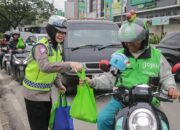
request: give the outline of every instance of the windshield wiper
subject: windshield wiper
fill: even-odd
[[[119,46],[117,47],[122,46],[120,43],[118,44],[113,44],[105,45],[97,49],[100,50],[104,49],[108,47]]]
[[[83,45],[76,47],[75,47],[70,50],[74,51],[81,48],[92,47],[103,46],[99,44],[94,45],[92,44],[86,44],[88,45]]]

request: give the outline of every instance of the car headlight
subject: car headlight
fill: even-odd
[[[147,109],[141,108],[142,109],[137,109],[130,114],[132,115],[130,115],[128,123],[130,130],[157,130],[157,123],[156,119],[154,115],[151,111]]]

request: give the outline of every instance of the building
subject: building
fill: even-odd
[[[138,17],[140,17],[149,20],[150,32],[156,34],[160,36],[167,32],[172,31],[179,31],[180,29],[180,0],[68,0],[65,5],[65,16],[69,18],[69,17],[80,18],[91,18],[108,19],[110,16],[109,20],[111,20],[115,22],[120,26],[123,21],[126,20],[126,13],[130,10],[132,9],[136,11]]]
[[[104,16],[104,0],[87,0],[87,18],[103,18]]]
[[[66,1],[65,2],[65,17],[70,19],[74,18],[78,18],[78,0],[68,0]]]
[[[117,24],[121,24],[121,21],[125,20],[125,13],[130,10],[133,9],[136,11],[138,17],[144,18],[148,20],[150,23],[150,33],[152,33],[156,34],[160,36],[167,32],[172,31],[179,31],[180,29],[180,0],[127,0],[127,4],[125,10],[125,12],[117,14],[116,13],[113,17],[113,21],[119,23]]]

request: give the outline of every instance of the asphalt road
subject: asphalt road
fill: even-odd
[[[179,130],[180,128],[180,103],[178,101],[174,101],[174,103],[164,103],[163,102],[162,107],[166,114],[169,120],[171,128],[171,130]],[[9,86],[12,90],[13,94],[14,93],[18,100],[25,112],[25,108],[24,101],[22,95],[22,86],[19,85],[16,81],[12,80],[11,76],[8,76],[5,71],[0,71],[0,75],[4,77],[5,79],[4,84],[9,85]],[[97,130],[96,124],[88,123],[83,121],[75,120],[74,121],[75,130]],[[110,97],[105,97],[96,100],[97,104],[98,111],[100,111],[103,106],[110,100]],[[57,96],[56,89],[53,89],[53,99],[55,100]],[[68,101],[72,102],[74,95],[70,95],[69,97],[68,95]],[[179,83],[177,85],[180,89],[180,83]]]

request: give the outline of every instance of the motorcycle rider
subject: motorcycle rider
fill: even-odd
[[[51,88],[53,84],[60,90],[58,91],[65,92],[66,88],[62,85],[59,73],[70,71],[71,69],[75,71],[80,71],[83,67],[81,63],[77,62],[62,62],[62,52],[61,45],[63,42],[66,32],[67,19],[63,17],[56,15],[52,15],[49,19],[46,29],[48,35],[50,39],[49,41],[45,37],[40,40],[31,50],[32,54],[26,68],[25,73],[25,77],[23,83],[23,93],[25,101],[27,112],[28,117],[31,129],[32,130],[48,130],[48,126],[49,122],[51,106],[52,106],[51,99]]]
[[[13,30],[12,33],[12,38],[9,43],[9,49],[13,51],[16,49],[24,49],[25,47],[24,41],[23,43],[21,36],[20,38],[20,32],[17,30]],[[17,46],[17,45],[20,41],[23,45],[24,44],[23,46]]]
[[[149,80],[149,77],[153,77],[156,76],[160,77],[160,83],[162,84],[162,88],[167,91],[170,98],[175,99],[179,97],[179,93],[176,88],[176,84],[171,72],[171,68],[169,64],[160,51],[156,49],[151,47],[148,45],[149,31],[147,23],[143,20],[135,17],[133,16],[135,18],[128,18],[128,20],[124,22],[119,30],[119,35],[121,42],[123,46],[123,48],[114,53],[117,53],[124,54],[129,58],[130,64],[126,69],[120,76],[118,81],[117,81],[115,76],[114,76],[109,72],[105,73],[99,77],[96,77],[92,79],[86,78],[86,79],[90,85],[91,86],[98,89],[102,89],[107,88],[112,89],[114,85],[115,86],[123,85],[124,86],[130,88],[135,85],[140,84],[148,84]],[[122,108],[122,104],[118,101],[117,101],[115,97],[112,97],[112,100],[107,103],[107,104],[98,115],[97,124],[98,130],[112,130],[113,128],[114,118],[117,111]],[[81,84],[85,81],[80,81]],[[119,79],[121,78],[122,80]]]

